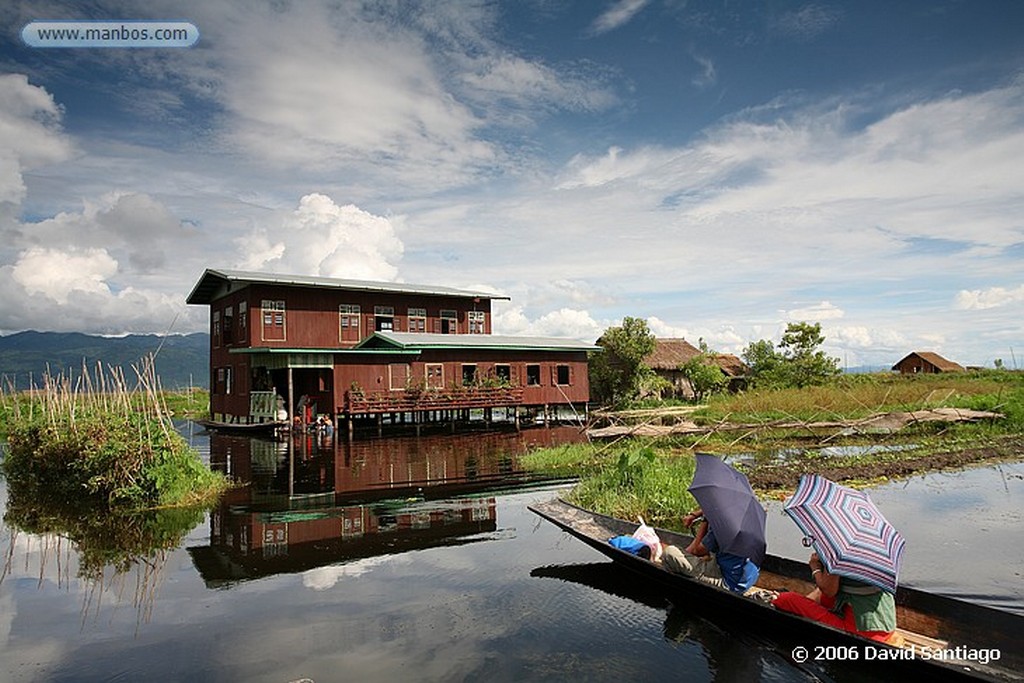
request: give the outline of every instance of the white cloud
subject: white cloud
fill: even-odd
[[[69,296],[74,292],[105,295],[111,294],[105,281],[118,271],[118,263],[104,249],[88,249],[80,251],[60,251],[55,249],[33,248],[22,253],[18,260],[11,268],[11,278],[29,294],[41,294],[60,304],[67,304]]]
[[[837,319],[844,317],[845,313],[842,309],[827,301],[822,302],[801,308],[790,309],[784,312],[784,316],[789,320],[794,321],[817,321]]]
[[[686,338],[689,342],[691,339],[691,334],[689,329],[685,327],[677,326],[667,323],[656,316],[651,316],[647,318],[649,330],[658,338]],[[696,344],[695,338],[691,343]]]
[[[591,26],[590,32],[594,35],[599,35],[619,28],[630,21],[648,4],[649,0],[619,0],[597,17]]]
[[[279,226],[270,234],[264,229],[257,230],[248,236],[235,240],[242,252],[239,263],[243,268],[340,278],[391,281],[398,276],[397,262],[401,259],[404,248],[390,219],[373,215],[352,205],[337,206],[331,198],[314,192],[302,197],[297,208],[281,218]]]
[[[593,343],[603,332],[608,327],[595,321],[587,311],[568,308],[563,308],[545,313],[533,320],[525,316],[522,305],[508,306],[496,302],[493,312],[492,330],[494,334],[509,335],[540,336],[575,339],[586,342]]]
[[[987,289],[969,290],[962,290],[957,293],[954,302],[954,308],[960,310],[982,310],[996,308],[1018,303],[1024,302],[1024,285],[1011,289],[1000,287],[992,287]]]
[[[60,122],[62,111],[53,98],[45,89],[29,84],[27,77],[21,74],[1,74],[0,79],[0,202],[20,203],[24,198],[26,190],[22,175],[25,170],[62,161],[70,157],[72,150],[71,144],[61,131]]]
[[[692,56],[701,69],[699,74],[693,78],[691,82],[698,88],[706,88],[714,85],[717,81],[717,71],[713,62],[709,57],[693,54]]]

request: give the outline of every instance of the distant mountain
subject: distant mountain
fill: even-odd
[[[169,390],[191,386],[207,387],[209,378],[209,335],[205,333],[161,337],[156,335],[130,335],[123,337],[102,337],[83,334],[27,331],[0,337],[0,372],[5,388],[13,381],[18,388],[28,388],[30,376],[37,381],[47,370],[53,375],[69,371],[76,375],[80,374],[84,365],[94,372],[99,361],[105,366],[121,366],[127,380],[132,381],[136,377],[131,365],[138,365],[141,358],[159,350],[156,360],[156,369],[163,387]]]

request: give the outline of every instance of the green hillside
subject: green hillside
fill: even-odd
[[[164,389],[177,389],[191,386],[208,387],[209,337],[206,333],[160,337],[156,335],[130,335],[123,337],[104,337],[82,334],[27,331],[0,337],[0,373],[6,387],[28,388],[31,377],[37,381],[48,370],[53,375],[69,371],[77,375],[82,371],[83,365],[94,372],[98,361],[106,365],[122,367],[129,382],[135,377],[132,365],[138,365],[140,359],[159,350],[156,360],[156,369]]]

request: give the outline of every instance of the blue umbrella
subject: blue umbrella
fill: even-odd
[[[750,486],[748,478],[714,455],[697,453],[696,458],[696,471],[693,481],[688,489],[699,503],[720,551],[746,558],[760,567],[766,552],[765,529],[766,513]]]
[[[815,550],[830,573],[869,583],[894,593],[905,544],[903,537],[885,518],[866,493],[837,484],[819,475],[803,475],[794,494],[784,505],[784,509],[810,540]]]

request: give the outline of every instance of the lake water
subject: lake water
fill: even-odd
[[[558,486],[527,485],[518,472],[517,457],[529,444],[578,439],[573,429],[367,440],[320,449],[312,440],[288,444],[193,435],[194,443],[217,467],[248,483],[186,533],[181,542],[120,574],[108,567],[101,578],[80,578],[83,559],[68,540],[5,530],[0,546],[6,554],[0,593],[0,681],[333,681],[620,680],[651,676],[677,680],[866,680],[861,672],[838,665],[817,669],[793,665],[787,645],[737,624],[672,603],[590,549],[528,512],[526,505],[558,495]],[[871,496],[909,541],[901,579],[910,585],[1022,612],[1024,462],[949,474],[928,475],[874,489]],[[770,551],[798,559],[807,557],[796,528],[781,512],[781,503],[769,503]],[[8,499],[0,481],[0,502]]]

